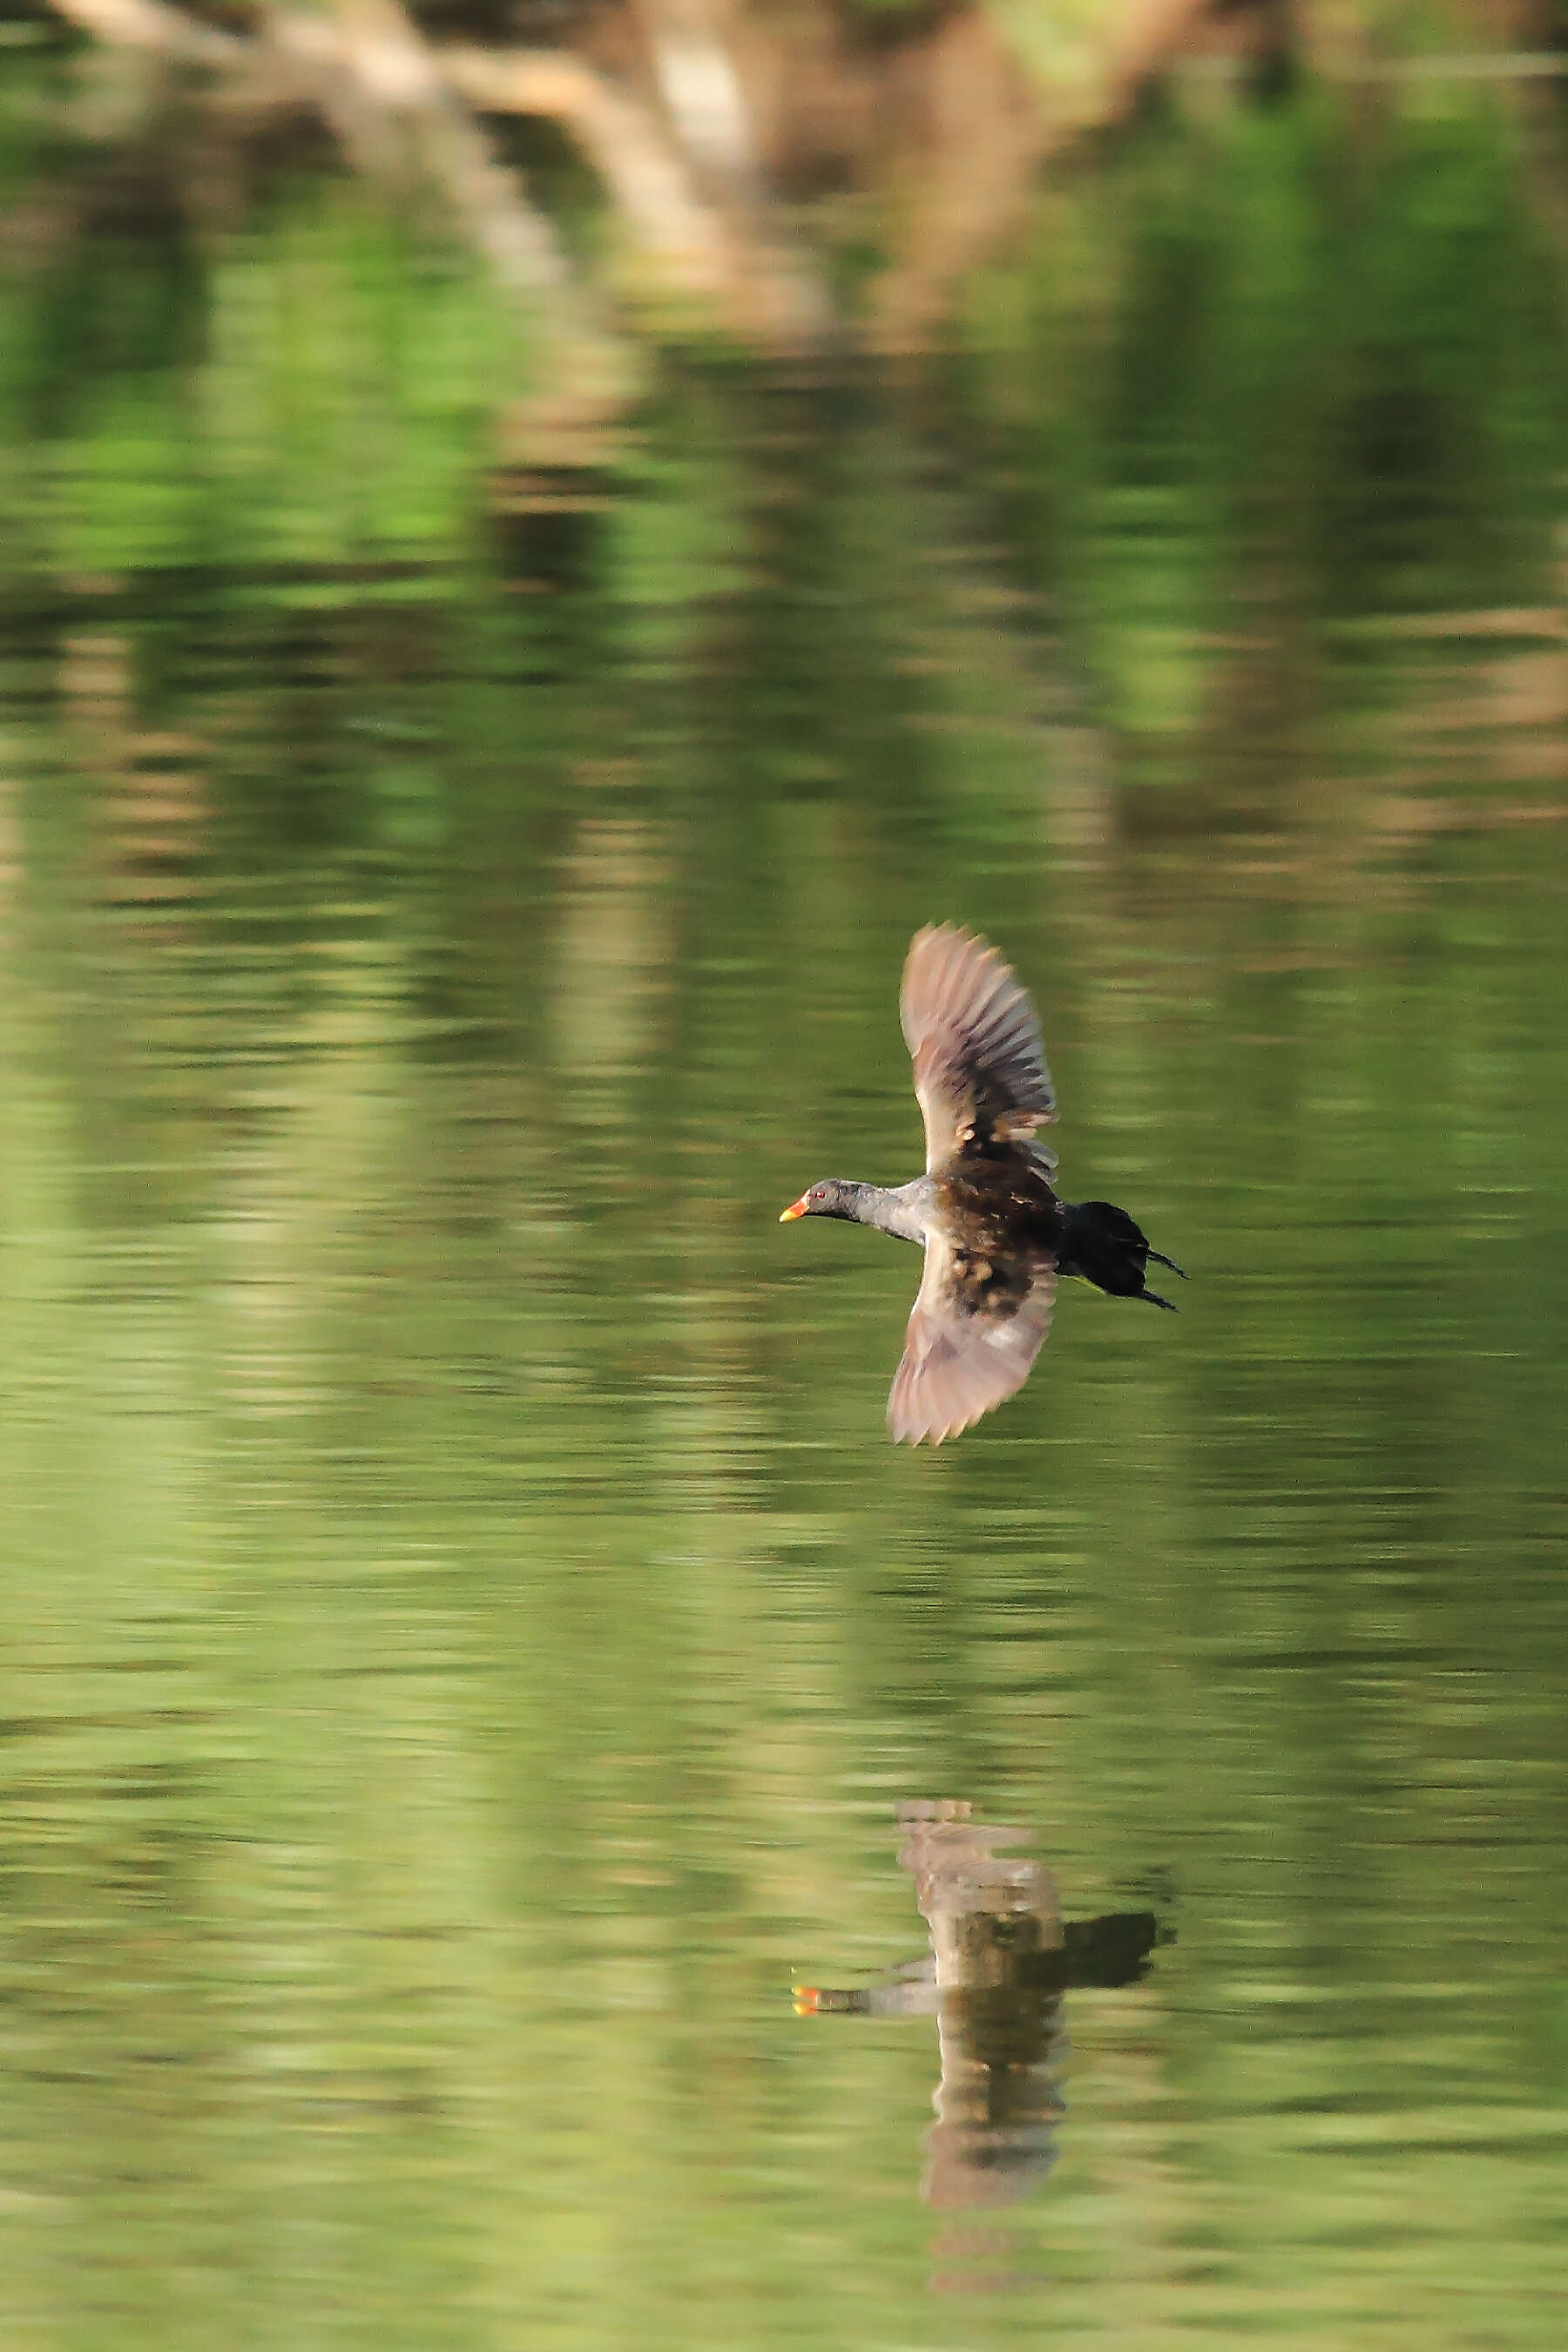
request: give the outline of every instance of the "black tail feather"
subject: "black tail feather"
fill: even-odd
[[[1110,1203],[1093,1202],[1077,1204],[1063,1203],[1065,1217],[1064,1244],[1059,1262],[1062,1273],[1080,1275],[1110,1296],[1142,1298],[1158,1308],[1175,1312],[1173,1303],[1144,1286],[1147,1264],[1162,1265],[1184,1281],[1184,1272],[1171,1259],[1150,1246],[1143,1234],[1127,1212]]]

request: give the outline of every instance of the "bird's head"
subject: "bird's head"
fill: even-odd
[[[863,1188],[843,1180],[830,1178],[816,1183],[782,1212],[779,1222],[787,1223],[807,1216],[837,1217],[857,1222],[852,1202]]]

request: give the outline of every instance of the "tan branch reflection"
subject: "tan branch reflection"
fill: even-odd
[[[934,2016],[938,2028],[941,2073],[921,2196],[942,2208],[998,2205],[1016,2201],[1049,2171],[1057,2158],[1057,2128],[1065,2109],[1058,2076],[1067,2055],[1062,1999],[1072,1988],[1128,1986],[1143,1976],[1157,1938],[1170,1939],[1152,1912],[1120,1913],[1078,1922],[1062,1919],[1052,1874],[1041,1861],[997,1852],[1023,1842],[1028,1831],[973,1822],[964,1800],[906,1801],[896,1814],[904,1839],[898,1858],[914,1880],[918,1906],[930,1932],[931,1952],[860,1988],[798,1987],[794,1997],[798,2015]]]

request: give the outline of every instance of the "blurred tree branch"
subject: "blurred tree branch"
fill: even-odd
[[[503,294],[528,310],[541,349],[536,391],[511,420],[511,453],[533,464],[592,462],[594,436],[627,403],[637,380],[634,347],[617,327],[604,294],[573,262],[549,216],[529,199],[520,173],[497,161],[478,112],[542,116],[560,122],[575,140],[614,203],[631,257],[628,293],[669,303],[756,342],[796,347],[820,333],[826,311],[802,257],[707,201],[653,110],[571,52],[441,49],[429,45],[400,0],[337,0],[330,15],[266,4],[253,36],[232,35],[158,0],[52,0],[59,14],[100,41],[215,78],[226,103],[265,108],[306,102],[326,121],[354,169],[406,191],[422,185],[435,192],[461,238],[484,259]]]
[[[826,324],[826,305],[799,252],[772,243],[764,248],[698,189],[689,167],[653,111],[589,63],[568,50],[492,50],[464,47],[436,52],[447,80],[481,110],[542,116],[568,128],[610,194],[637,261],[647,268],[637,291],[701,305],[754,341],[787,343],[813,340]]]
[[[189,16],[158,0],[50,0],[58,16],[109,45],[147,50],[178,62],[219,68],[244,61],[251,44]]]
[[[232,111],[304,105],[329,127],[353,168],[401,192],[426,191],[510,300],[529,312],[542,356],[531,414],[547,437],[616,412],[638,372],[622,310],[714,330],[775,352],[813,350],[832,327],[823,280],[773,190],[873,200],[844,242],[873,252],[860,334],[881,350],[928,349],[964,278],[1024,216],[1043,167],[1131,114],[1142,91],[1185,56],[1287,78],[1298,66],[1344,79],[1368,34],[1363,12],[1331,0],[916,0],[857,11],[844,0],[795,0],[784,9],[744,0],[616,0],[569,18],[569,47],[529,48],[432,43],[403,0],[253,0],[249,31],[224,29],[163,0],[49,0],[57,12],[102,43],[163,60]],[[619,236],[608,278],[578,263],[517,169],[499,159],[483,119],[533,116],[559,124],[604,188]]]
[[[635,360],[597,289],[575,269],[547,215],[529,201],[520,175],[499,163],[468,105],[447,83],[438,62],[400,0],[337,0],[331,16],[315,16],[291,5],[268,5],[263,20],[268,43],[289,64],[350,158],[370,175],[435,190],[465,241],[483,258],[501,292],[527,310],[540,346],[534,392],[512,419],[514,452],[539,463],[584,462],[592,453],[576,446],[626,405],[635,386]]]

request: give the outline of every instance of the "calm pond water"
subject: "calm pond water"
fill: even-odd
[[[1302,2348],[1559,2346],[1568,2166],[1563,1166],[1568,1159],[1568,639],[1552,566],[1423,569],[1418,518],[1312,614],[1277,576],[1212,630],[1129,626],[1136,709],[1107,730],[1073,625],[1032,587],[985,481],[892,405],[795,395],[758,413],[715,512],[681,504],[702,453],[677,436],[602,515],[451,571],[58,578],[12,602],[0,710],[5,1584],[0,1760],[0,2315],[24,2347],[799,2349],[1280,2339]],[[916,1261],[875,1234],[775,1220],[821,1174],[909,1175],[919,1143],[895,998],[909,934],[950,918],[995,938],[1037,994],[1061,1098],[1064,1184],[1125,1202],[1190,1273],[1178,1320],[1070,1292],[1021,1397],[940,1454],[892,1449],[882,1423]],[[915,1964],[969,1899],[1037,1955],[1005,1998],[936,2006]],[[970,1897],[919,1891],[909,1806],[973,1839]],[[1128,580],[1153,579],[1172,526],[1147,507],[1121,517]]]

